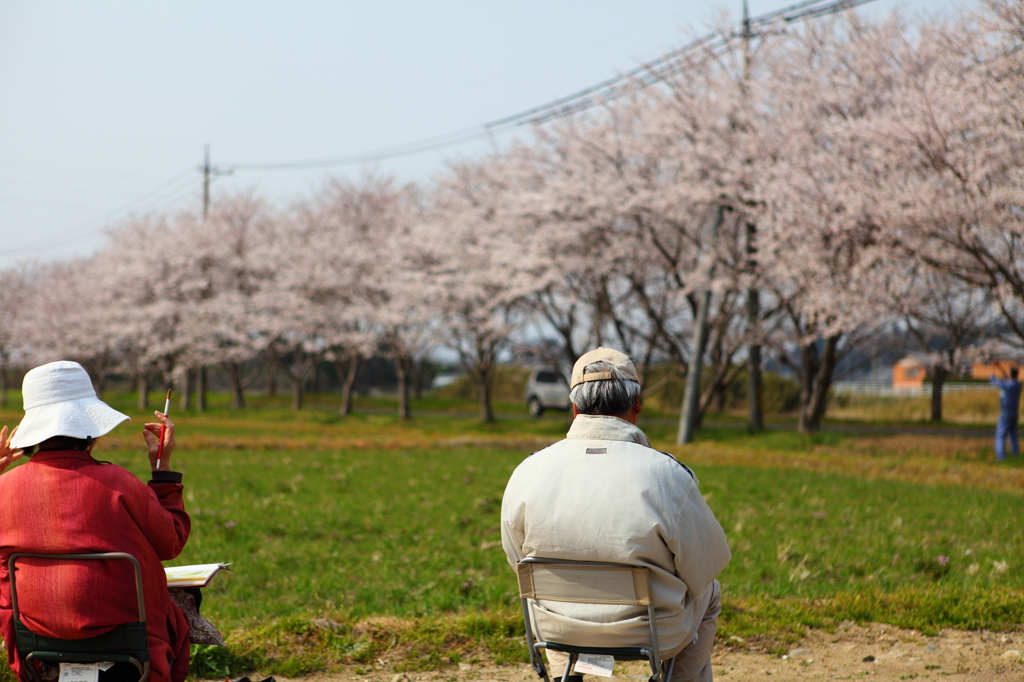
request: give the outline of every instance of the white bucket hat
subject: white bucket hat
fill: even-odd
[[[61,436],[83,439],[90,437],[97,438],[108,433],[121,423],[131,418],[108,406],[97,397],[89,376],[79,363],[68,361],[58,361],[36,367],[25,374],[22,390],[25,415],[11,441],[12,448],[20,449],[36,445],[52,437]]]

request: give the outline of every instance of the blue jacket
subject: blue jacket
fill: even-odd
[[[999,387],[1001,392],[1000,407],[1002,416],[1011,415],[1015,417],[1018,415],[1022,388],[1021,382],[1016,379],[999,379],[992,376],[989,381]]]

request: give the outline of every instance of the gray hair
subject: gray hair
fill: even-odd
[[[637,398],[641,392],[641,386],[636,382],[627,378],[619,368],[608,361],[601,360],[584,366],[583,374],[609,372],[613,375],[611,379],[586,382],[577,385],[570,393],[570,400],[579,413],[590,415],[621,416],[626,415],[633,407]]]

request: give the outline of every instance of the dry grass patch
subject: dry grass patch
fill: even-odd
[[[1016,493],[1024,492],[1024,468],[996,465],[992,462],[991,445],[988,439],[942,436],[896,435],[877,435],[847,439],[837,445],[811,444],[805,449],[783,450],[733,443],[702,443],[686,446],[662,443],[658,444],[685,463],[798,469],[823,473],[833,473],[871,480],[887,480],[932,485],[947,485]]]

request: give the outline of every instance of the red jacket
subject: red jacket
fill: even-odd
[[[190,532],[190,518],[183,508],[181,474],[157,471],[147,486],[120,466],[98,462],[86,453],[75,451],[43,451],[0,478],[0,633],[7,644],[9,664],[22,680],[22,663],[16,652],[8,570],[8,556],[15,551],[52,553],[125,552],[137,557],[142,568],[151,662],[151,680],[158,682],[181,682],[187,673],[189,628],[183,614],[170,600],[161,561],[175,558],[183,549]],[[23,623],[36,634],[67,639],[91,637],[108,631],[118,624],[137,620],[134,574],[129,563],[85,561],[59,564],[22,558],[17,563],[19,607]],[[75,585],[71,599],[57,600],[57,585]]]

